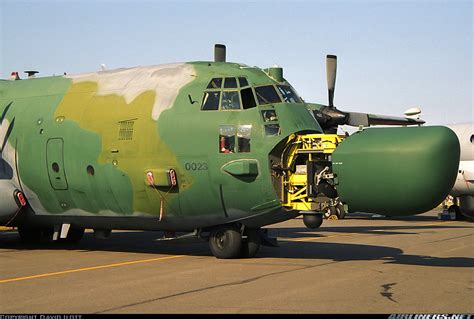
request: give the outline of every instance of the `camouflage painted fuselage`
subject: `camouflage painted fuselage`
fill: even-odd
[[[319,125],[309,114],[304,104],[292,105],[291,109],[284,103],[274,105],[281,119],[281,135],[273,137],[265,136],[259,107],[242,111],[201,111],[202,94],[212,77],[245,76],[252,85],[271,84],[275,82],[259,69],[228,63],[196,62],[124,69],[73,76],[59,76],[16,81],[0,81],[0,114],[4,114],[3,122],[5,146],[2,153],[5,179],[10,178],[15,187],[23,190],[36,221],[50,222],[52,215],[58,220],[105,228],[134,228],[183,230],[246,219],[250,225],[259,226],[296,216],[283,210],[271,182],[268,155],[272,148],[286,136],[297,131],[320,131]],[[251,125],[251,153],[219,153],[219,125]],[[258,166],[258,175],[251,177],[237,177],[221,171],[222,165],[240,159],[255,159]],[[165,171],[172,168],[177,172],[178,187],[150,187],[146,181],[146,171]]]
[[[0,223],[48,225],[67,223],[80,227],[104,229],[189,230],[236,222],[252,227],[259,227],[295,217],[298,213],[282,207],[281,187],[273,175],[271,158],[279,158],[290,135],[322,132],[321,127],[309,110],[320,106],[306,103],[269,103],[245,109],[201,111],[203,94],[213,78],[246,77],[250,88],[278,83],[261,69],[233,63],[194,62],[114,70],[73,76],[46,77],[19,81],[0,81],[0,200]],[[368,130],[347,138],[334,154],[335,164],[341,199],[357,210],[396,212],[403,214],[418,213],[436,206],[453,186],[459,156],[459,145],[453,133],[444,128],[400,128],[396,129],[380,129],[381,134]],[[220,131],[225,126],[235,127],[238,140],[240,127],[244,127],[247,140],[246,152],[221,152]],[[278,116],[270,122],[280,125],[278,134],[266,134],[264,110],[274,111]],[[16,188],[26,195],[28,205],[18,217],[12,194]],[[166,184],[166,174],[172,168],[177,174],[177,187]],[[153,186],[147,176],[150,171],[158,182]],[[414,204],[408,205],[402,200],[411,194]],[[409,178],[410,188],[404,186]]]

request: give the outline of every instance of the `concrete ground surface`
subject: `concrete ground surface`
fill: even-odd
[[[437,209],[422,215],[404,218],[381,219],[358,215],[342,220],[326,220],[319,230],[307,230],[300,218],[267,227],[271,236],[278,236],[280,248],[262,247],[256,258],[248,259],[220,260],[212,256],[206,242],[182,243],[152,241],[162,236],[162,232],[145,232],[115,231],[109,240],[95,239],[89,231],[77,246],[65,246],[52,243],[33,246],[26,246],[20,243],[16,231],[0,231],[0,313],[284,313],[474,313],[474,224],[469,222],[436,220]]]

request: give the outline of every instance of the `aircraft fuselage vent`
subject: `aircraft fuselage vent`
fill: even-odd
[[[137,119],[129,119],[131,120],[126,120],[118,122],[119,126],[119,129],[118,140],[132,140],[133,138],[134,124],[136,120]]]

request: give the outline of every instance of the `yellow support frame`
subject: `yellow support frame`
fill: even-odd
[[[288,153],[286,163],[282,163],[284,167],[291,167],[297,156],[307,156],[307,160],[311,161],[315,156],[328,158],[334,151],[339,144],[343,141],[344,136],[335,134],[308,134],[306,135],[293,135],[289,137],[288,143],[291,143]],[[294,210],[307,211],[318,210],[320,204],[315,202],[312,198],[307,196],[307,174],[305,173],[288,171],[283,177],[282,190],[284,201],[283,206]]]

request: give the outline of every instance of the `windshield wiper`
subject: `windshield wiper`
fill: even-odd
[[[256,91],[257,96],[261,98],[261,99],[265,101],[265,104],[270,104],[270,103],[266,98]]]

